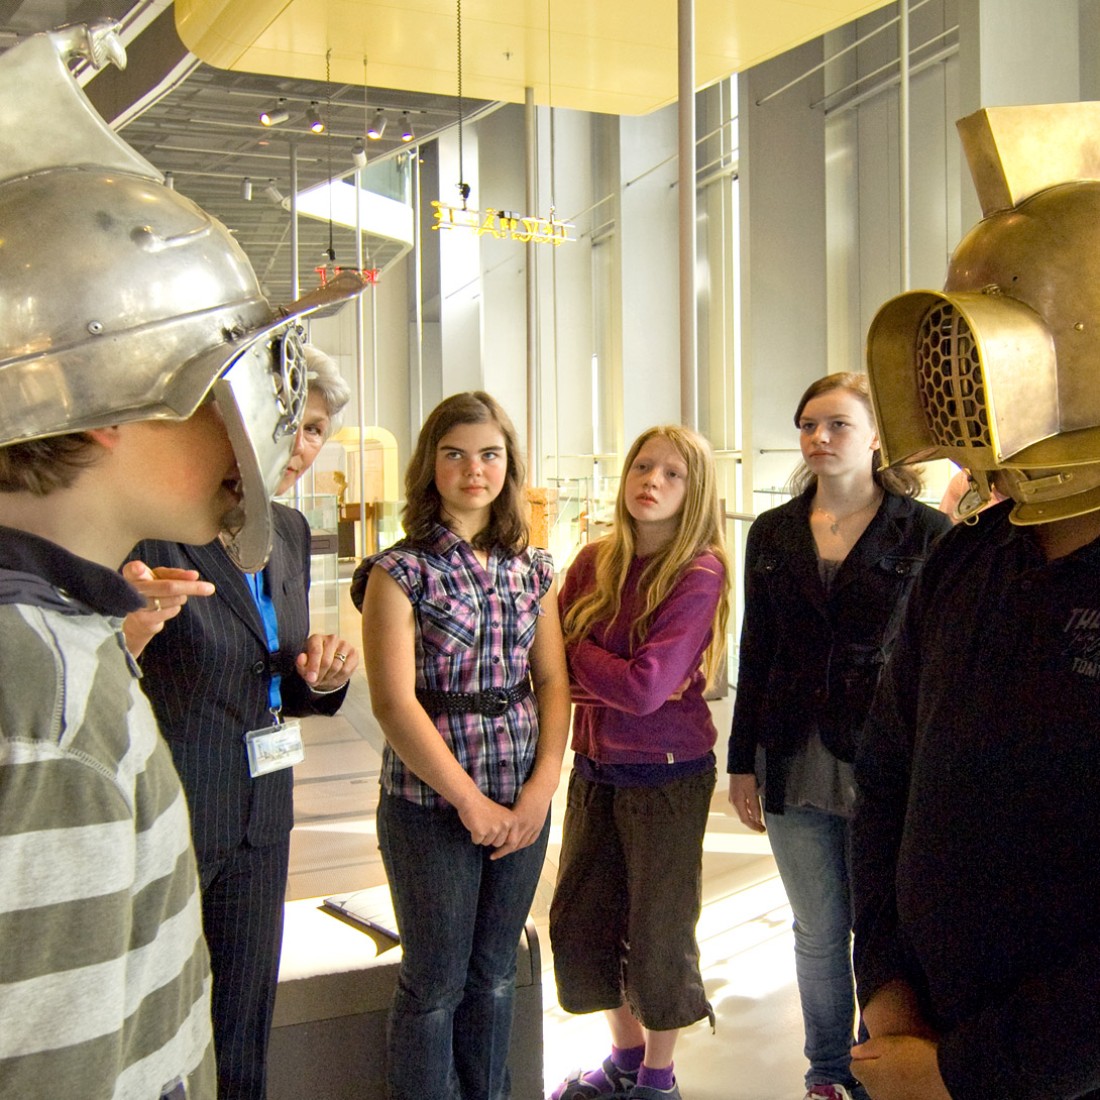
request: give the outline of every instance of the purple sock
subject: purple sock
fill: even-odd
[[[621,1070],[628,1073],[634,1073],[638,1071],[642,1064],[645,1048],[644,1044],[630,1048],[618,1048],[612,1044],[611,1061]]]
[[[642,1063],[638,1075],[638,1084],[661,1091],[670,1091],[675,1083],[674,1067],[670,1064],[667,1068],[654,1069]]]

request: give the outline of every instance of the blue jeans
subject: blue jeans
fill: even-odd
[[[806,1078],[806,1085],[836,1083],[847,1086],[858,1099],[867,1095],[850,1073],[850,1049],[854,1041],[855,993],[851,956],[851,924],[849,821],[842,816],[805,807],[786,806],[784,814],[765,814],[771,846],[794,916],[796,974],[805,1030],[805,1054],[810,1063]]]
[[[391,1100],[508,1100],[510,1085],[506,1063],[510,1044],[518,945],[543,865],[549,830],[549,816],[537,843],[494,862],[489,857],[493,849],[474,845],[454,809],[428,809],[383,792],[377,814],[378,837],[402,940],[403,958],[390,1018],[388,1045],[388,1078]]]

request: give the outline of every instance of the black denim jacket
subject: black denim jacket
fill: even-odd
[[[750,529],[746,546],[745,599],[736,700],[728,756],[729,772],[752,773],[758,744],[767,749],[766,809],[773,813],[782,811],[787,763],[817,727],[827,748],[842,760],[851,761],[907,596],[936,538],[951,526],[947,516],[910,499],[889,494],[839,569],[828,593],[821,582],[810,523],[813,490],[759,516]]]

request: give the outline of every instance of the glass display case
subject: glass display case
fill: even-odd
[[[309,597],[310,633],[339,634],[339,603],[338,530],[338,501],[335,494],[303,494],[296,497],[277,498],[280,502],[297,509],[306,517],[311,529],[311,583]]]

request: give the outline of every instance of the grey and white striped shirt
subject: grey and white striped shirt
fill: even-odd
[[[171,759],[118,631],[119,619],[102,612],[132,595],[115,574],[19,532],[1,529],[0,580],[7,580],[8,595],[0,594],[0,1097],[58,1096],[152,1100],[168,1093],[206,1100],[215,1094],[209,1015],[210,982],[186,803]],[[62,565],[65,589],[48,587],[38,578]]]

